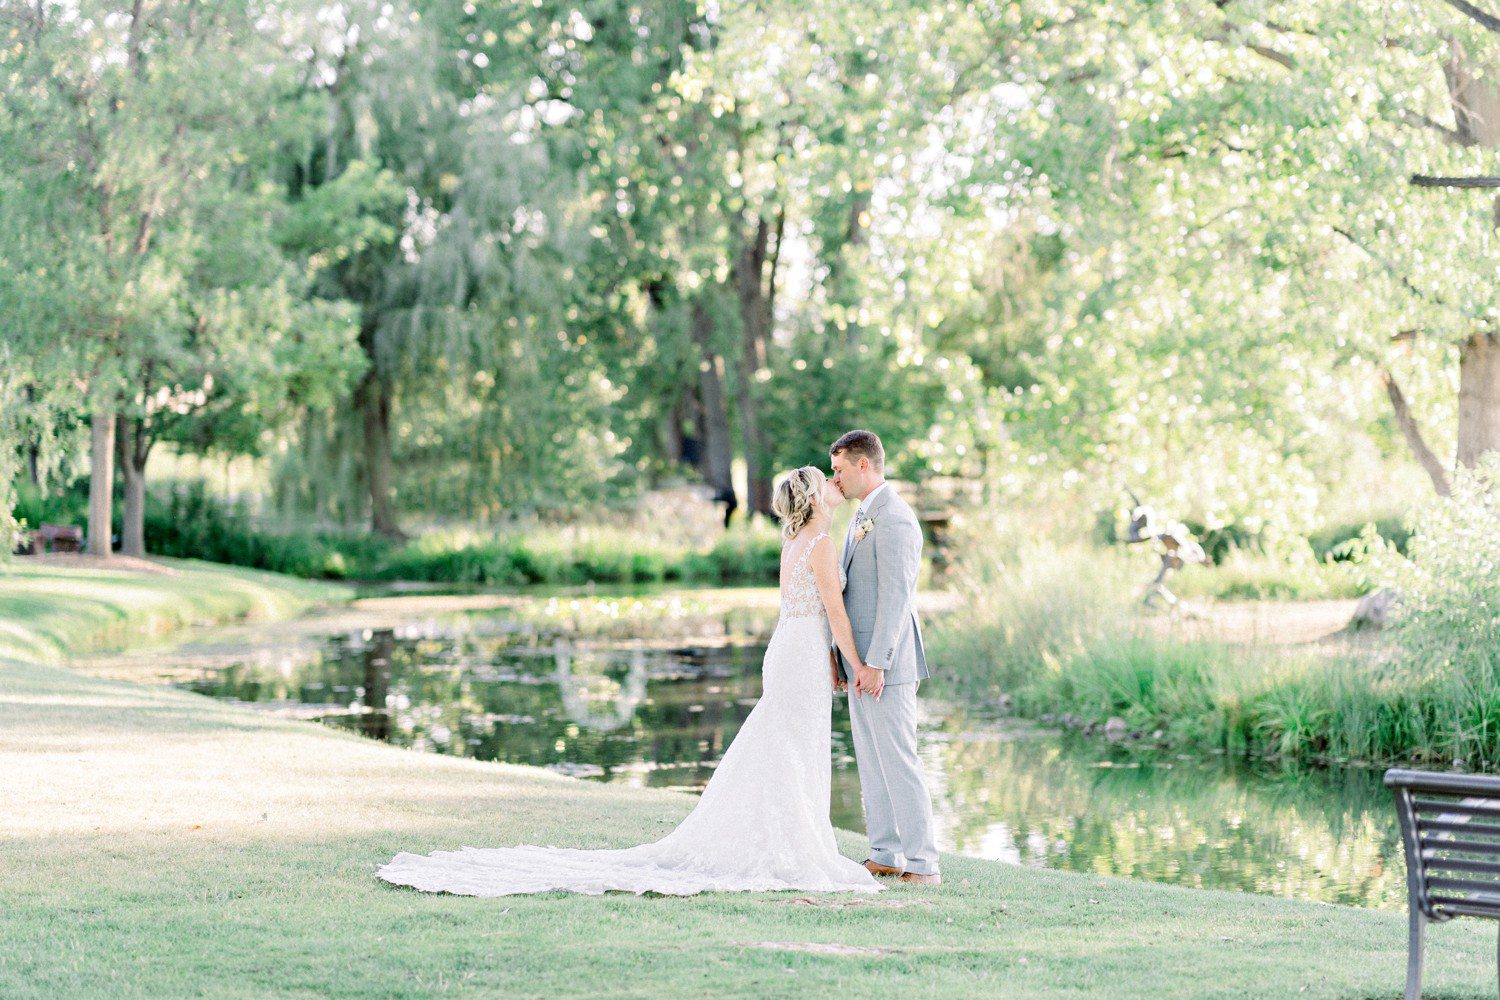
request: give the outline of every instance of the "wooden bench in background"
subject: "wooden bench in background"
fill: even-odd
[[[84,533],[82,527],[42,523],[32,532],[31,549],[33,555],[48,552],[81,552],[83,548]]]
[[[1443,922],[1459,915],[1500,919],[1500,776],[1439,773],[1394,769],[1387,771],[1383,780],[1394,794],[1406,855],[1410,927],[1406,1000],[1419,1000],[1421,987],[1425,927],[1428,922]]]

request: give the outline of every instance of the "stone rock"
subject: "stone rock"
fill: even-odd
[[[1350,621],[1350,628],[1357,629],[1369,628],[1378,630],[1387,627],[1400,604],[1399,596],[1395,592],[1388,589],[1380,589],[1366,595],[1360,599]]]
[[[1116,741],[1124,739],[1128,732],[1128,728],[1125,722],[1118,717],[1110,717],[1105,724],[1103,728],[1104,734],[1109,740]]]

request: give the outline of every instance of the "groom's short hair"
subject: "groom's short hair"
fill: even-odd
[[[830,457],[836,457],[841,454],[846,454],[851,461],[857,461],[862,456],[868,458],[873,468],[879,473],[883,473],[885,454],[880,438],[873,432],[866,430],[851,430],[842,435],[830,448]]]

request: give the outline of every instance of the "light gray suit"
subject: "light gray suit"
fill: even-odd
[[[848,702],[872,859],[878,863],[922,874],[938,873],[938,855],[933,838],[930,800],[916,752],[917,688],[929,674],[914,602],[923,542],[920,525],[910,506],[887,485],[873,498],[864,516],[873,522],[863,539],[858,538],[859,517],[851,522],[843,551],[844,599],[858,653],[866,665],[885,670],[885,685],[879,700],[849,691]],[[840,653],[836,658],[841,676],[853,684],[850,669]]]

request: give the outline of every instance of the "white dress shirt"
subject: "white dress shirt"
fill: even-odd
[[[888,486],[888,482],[883,481],[861,500],[857,506],[855,514],[856,521],[872,503],[874,498],[884,489]]]

